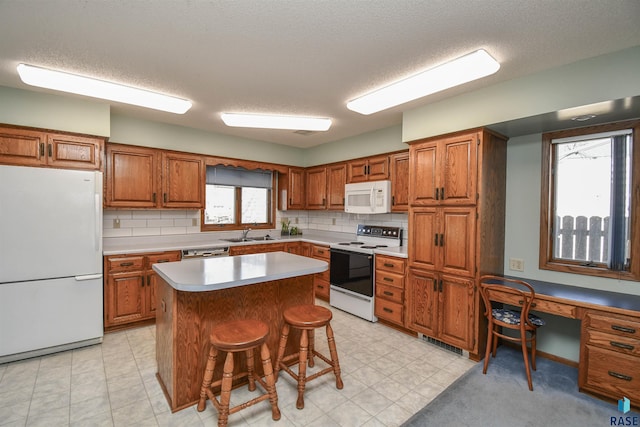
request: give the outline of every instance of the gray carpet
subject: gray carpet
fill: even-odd
[[[619,417],[631,417],[632,425],[640,425],[640,413],[631,411],[626,414],[618,412],[617,405],[597,399],[586,394],[578,392],[577,379],[578,374],[577,369],[542,358],[537,358],[537,371],[532,371],[534,392],[529,391],[525,374],[521,352],[512,348],[499,347],[496,358],[490,360],[489,367],[486,375],[482,375],[482,363],[478,363],[431,402],[402,425],[406,427],[429,426],[532,426],[574,426],[578,427],[591,426],[597,427],[619,425]],[[616,424],[612,424],[611,417],[616,417]]]

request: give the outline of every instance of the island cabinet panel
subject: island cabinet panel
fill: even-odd
[[[158,308],[156,326],[156,340],[157,376],[164,391],[172,412],[194,405],[198,401],[209,348],[209,334],[212,327],[222,322],[239,319],[253,318],[262,320],[269,325],[267,344],[273,362],[277,354],[283,311],[293,305],[313,303],[313,275],[297,277],[214,291],[198,292],[187,292],[177,291],[160,277],[158,292]],[[299,342],[299,332],[292,329],[284,355],[294,354]],[[235,374],[247,368],[243,359],[236,362]],[[213,375],[217,378],[221,378],[223,364],[219,362]],[[256,362],[256,370],[262,375],[262,365]]]
[[[0,163],[24,166],[38,166],[71,169],[98,170],[102,169],[102,161],[104,149],[104,138],[81,135],[76,135],[50,132],[42,130],[13,127],[0,127]]]

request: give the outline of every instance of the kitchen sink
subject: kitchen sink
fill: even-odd
[[[236,243],[240,242],[261,241],[265,241],[278,240],[275,238],[267,235],[267,236],[254,237],[244,238],[235,238],[219,239],[224,241]]]

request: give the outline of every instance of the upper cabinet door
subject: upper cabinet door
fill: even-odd
[[[405,212],[408,210],[409,202],[409,152],[405,152],[392,155],[390,161],[390,173],[392,192],[392,203],[391,210]]]
[[[382,156],[370,157],[368,160],[367,172],[369,181],[385,180],[389,179],[389,155],[384,155]]]
[[[102,155],[104,148],[104,138],[78,135],[60,134],[21,128],[0,128],[0,163],[24,166],[38,166],[71,169],[98,170],[102,169]]]
[[[327,197],[328,201],[327,205],[327,209],[332,210],[344,210],[345,194],[345,188],[347,172],[347,168],[346,164],[338,164],[338,165],[327,166]]]
[[[122,146],[115,144],[108,144],[106,152],[106,183],[105,206],[110,207],[145,208],[153,208],[158,207],[159,198],[157,194],[157,184],[160,155],[157,150],[142,147]]]
[[[409,203],[414,206],[427,205],[472,205],[476,203],[477,171],[479,135],[475,132],[441,139],[437,139],[415,144],[410,147],[410,185],[412,189]]]
[[[162,152],[162,207],[171,208],[202,208],[204,196],[204,164],[203,160],[200,156],[177,153]]]
[[[85,137],[81,136],[56,134],[47,134],[47,165],[54,167],[80,169],[93,169],[97,170],[101,169],[102,154],[104,149],[104,140],[100,138]]]
[[[368,180],[367,168],[368,164],[366,159],[358,159],[360,160],[349,161],[347,165],[348,171],[348,183],[364,182]]]
[[[311,168],[306,170],[306,190],[307,194],[306,201],[306,208],[310,210],[322,210],[326,209],[327,203],[327,169],[324,167],[318,167],[316,168]]]
[[[289,168],[287,176],[288,202],[288,209],[300,210],[305,209],[305,170],[302,168]]]

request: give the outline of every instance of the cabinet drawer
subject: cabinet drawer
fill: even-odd
[[[164,254],[148,255],[149,265],[157,263],[161,263],[170,262],[180,261],[181,256],[179,252],[169,252]]]
[[[375,299],[375,315],[380,318],[387,320],[400,325],[403,325],[403,308],[402,304],[400,304],[381,299]]]
[[[324,246],[314,245],[312,245],[311,252],[311,257],[329,260],[330,259],[330,255],[329,248]]]
[[[107,260],[107,267],[109,272],[127,271],[140,270],[144,268],[144,256],[127,256],[125,257],[109,257]]]
[[[316,277],[315,279],[314,277],[314,286],[316,297],[320,297],[320,298],[328,301],[329,300],[330,290],[330,286],[328,281],[323,280]]]
[[[632,356],[598,348],[593,346],[587,345],[586,347],[588,362],[586,381],[585,387],[610,394],[610,397],[617,399],[621,396],[626,396],[632,401],[640,399],[640,358]]]
[[[640,356],[640,340],[634,338],[630,338],[607,333],[591,329],[587,329],[587,344],[596,346],[611,350],[612,351],[638,356]],[[640,358],[637,362],[640,363]]]
[[[378,283],[376,285],[376,297],[385,299],[399,304],[403,304],[403,293],[404,291],[393,286],[388,286],[384,284]]]
[[[393,286],[397,288],[404,289],[404,275],[403,275],[376,270],[376,284],[386,285]]]
[[[330,272],[331,271],[327,270],[321,273],[316,273],[315,277],[323,280],[327,282],[331,281],[330,280]]]
[[[609,333],[632,338],[640,339],[640,319],[636,319],[623,316],[616,316],[590,312],[585,317],[585,322],[587,327]]]
[[[399,274],[404,275],[405,269],[405,260],[400,258],[391,257],[376,255],[375,258],[375,266],[376,270],[382,270],[394,272]]]

